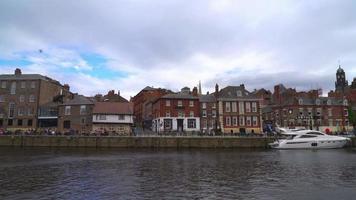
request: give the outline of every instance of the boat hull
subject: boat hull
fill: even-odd
[[[346,139],[331,140],[311,141],[297,141],[283,140],[271,144],[271,147],[277,149],[330,149],[343,148],[347,144],[349,140],[345,138]]]

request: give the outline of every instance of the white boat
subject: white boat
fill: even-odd
[[[285,139],[282,139],[278,140],[273,143],[269,145],[273,148],[280,149],[322,149],[341,148],[345,146],[350,140],[350,138],[346,138],[344,137],[327,135],[327,134],[318,131],[312,130],[301,130],[297,131],[293,131],[282,133],[289,136]]]

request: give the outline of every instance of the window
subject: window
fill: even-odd
[[[0,127],[4,126],[3,125],[3,119],[0,119]]]
[[[245,124],[245,120],[243,116],[240,116],[239,118],[239,122],[240,126],[244,126]]]
[[[208,120],[204,119],[202,121],[202,128],[205,129],[207,128],[207,121]]]
[[[5,98],[4,95],[0,95],[0,102],[5,102]]]
[[[303,104],[303,100],[301,99],[298,100],[299,105],[302,105]]]
[[[231,126],[231,116],[230,118],[229,116],[225,118],[225,122],[226,126]]]
[[[251,112],[251,106],[250,102],[246,102],[246,112]]]
[[[231,111],[230,106],[230,102],[225,102],[225,112],[230,112]]]
[[[257,112],[257,103],[256,102],[252,102],[252,112]]]
[[[71,115],[71,106],[65,106],[65,115]]]
[[[13,124],[13,119],[8,119],[8,126],[12,126]]]
[[[239,90],[237,90],[237,96],[240,97],[242,96],[242,92]]]
[[[23,124],[23,120],[22,119],[18,119],[17,121],[17,125],[20,126],[24,125]]]
[[[15,113],[15,103],[11,102],[10,104],[9,102],[9,109],[8,116],[9,118],[13,118]]]
[[[194,119],[188,119],[188,128],[196,128],[196,120]]]
[[[22,89],[26,88],[26,82],[24,81],[21,82],[21,87]]]
[[[321,108],[317,108],[317,112],[316,115],[319,116],[321,115],[322,111],[322,109]]]
[[[236,116],[235,115],[232,119],[232,122],[233,126],[238,126],[238,120]]]
[[[178,106],[181,107],[183,106],[182,100],[178,100]]]
[[[18,116],[23,116],[24,114],[24,108],[20,107],[18,109]]]
[[[303,135],[299,137],[302,138],[313,138],[318,136],[312,135]]]
[[[316,99],[316,105],[320,105],[320,99]]]
[[[212,110],[212,117],[215,118],[216,116],[216,110]]]
[[[329,119],[329,126],[333,126],[333,120],[331,119]]]
[[[164,129],[167,130],[171,130],[172,128],[172,119],[164,119]]]
[[[251,117],[246,117],[246,124],[247,126],[251,126]]]
[[[69,120],[65,120],[63,123],[63,128],[68,129],[72,128],[71,127],[71,122]]]
[[[86,113],[86,105],[81,105],[80,108],[80,115],[85,115]]]
[[[170,105],[170,100],[166,100],[166,106],[169,107]]]
[[[232,102],[231,105],[232,112],[237,112],[237,103],[236,102]]]
[[[317,132],[310,132],[306,134],[310,135],[324,135],[324,134]]]
[[[215,120],[211,120],[211,128],[215,128],[216,127],[216,123]]]
[[[348,106],[348,102],[346,98],[343,102],[344,107],[345,106]]]
[[[328,116],[332,116],[332,109],[330,108],[328,108]]]
[[[202,117],[206,117],[207,116],[207,112],[208,111],[204,110],[202,112]]]
[[[239,102],[239,114],[244,114],[244,102]]]
[[[194,101],[189,101],[189,105],[190,107],[194,107]]]
[[[86,120],[84,117],[82,118],[81,119],[81,124],[84,125]]]
[[[35,102],[35,96],[34,95],[30,95],[29,98],[29,102]]]
[[[258,122],[257,117],[258,116],[253,116],[252,118],[253,126],[258,126],[257,120]]]
[[[217,108],[216,107],[216,103],[213,103],[212,106],[213,109]]]
[[[30,119],[27,121],[27,126],[32,126],[33,125],[33,121],[34,120]]]
[[[348,116],[348,109],[344,109],[344,115],[347,116]]]
[[[25,96],[24,95],[20,95],[19,100],[20,102],[24,102],[25,100]]]
[[[29,109],[28,107],[28,113],[26,113],[30,116],[32,116],[34,114],[34,110],[31,106]]]
[[[206,103],[202,103],[202,108],[205,109],[206,109]]]
[[[190,115],[190,117],[194,117],[194,111],[190,111],[189,117]]]
[[[35,88],[35,81],[32,81],[31,84],[31,88]]]
[[[2,81],[1,84],[1,88],[5,89],[6,87],[6,81]]]
[[[118,115],[118,120],[124,120],[125,119],[125,115]]]
[[[170,111],[166,111],[166,117],[170,117]]]
[[[183,111],[178,111],[178,117],[185,117],[185,115]]]
[[[331,100],[329,98],[327,101],[327,105],[331,105]]]
[[[11,94],[13,95],[16,94],[16,82],[12,82],[11,85],[10,95]]]

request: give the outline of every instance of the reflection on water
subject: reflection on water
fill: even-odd
[[[356,151],[351,149],[309,151],[305,150],[284,151],[266,150],[164,150],[138,149],[104,149],[100,150],[90,149],[57,149],[39,148],[35,149],[5,148],[0,148],[0,199],[156,199],[354,199],[356,192]]]

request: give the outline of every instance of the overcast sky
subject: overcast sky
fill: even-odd
[[[269,1],[255,0],[242,1],[234,0],[176,0],[149,1],[139,0],[124,1],[116,0],[77,0],[73,1],[57,0],[0,0],[0,73],[13,73],[14,68],[20,67],[23,73],[40,73],[51,77],[63,83],[69,83],[72,91],[88,95],[106,92],[111,89],[120,90],[122,95],[127,98],[133,96],[146,86],[163,87],[176,91],[185,86],[193,88],[201,80],[204,94],[207,90],[212,91],[216,82],[221,86],[245,84],[248,89],[263,88],[272,89],[273,85],[281,83],[301,91],[322,86],[324,93],[334,88],[335,74],[339,61],[350,83],[356,75],[356,1],[336,0],[332,1],[306,0],[291,1],[283,0],[273,0]]]

